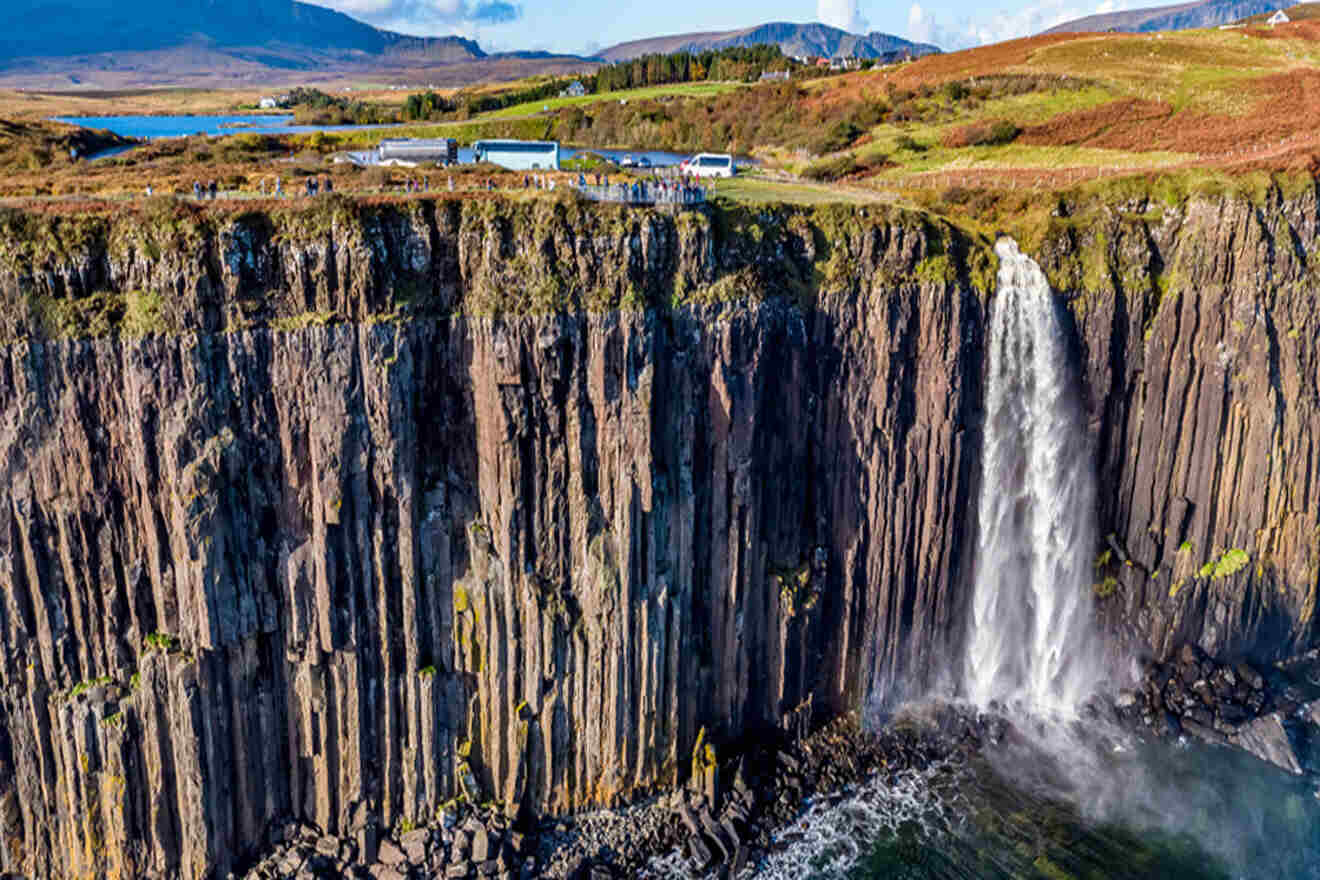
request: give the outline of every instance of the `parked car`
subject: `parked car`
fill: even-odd
[[[636,167],[641,168],[646,168],[648,169],[652,167],[652,161],[647,156],[642,156],[637,159],[636,163]]]
[[[703,153],[692,157],[681,164],[680,169],[683,174],[699,177],[733,177],[735,172],[735,162],[730,154],[713,154]]]
[[[621,167],[630,168],[635,167],[636,163],[631,155],[625,155],[620,162]]]

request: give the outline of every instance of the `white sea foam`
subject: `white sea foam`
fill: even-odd
[[[893,837],[905,828],[927,842],[939,839],[958,823],[961,798],[953,779],[954,765],[940,762],[924,769],[900,772],[891,780],[879,775],[849,791],[814,798],[801,817],[774,833],[775,849],[750,874],[761,880],[803,880],[807,878],[844,878],[881,841]],[[696,879],[708,876],[679,852],[653,860],[643,877]]]

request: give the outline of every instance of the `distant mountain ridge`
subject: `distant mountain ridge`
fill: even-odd
[[[818,23],[797,24],[782,22],[774,22],[744,29],[720,32],[688,33],[624,42],[601,51],[595,56],[608,61],[624,61],[645,55],[777,44],[786,55],[831,57],[842,56],[882,59],[908,53],[913,57],[939,53],[941,49],[931,45],[915,43],[896,36],[876,32],[860,35]]]
[[[140,0],[131,4],[122,0],[6,0],[0,13],[0,66],[17,59],[58,57],[115,52],[150,52],[192,45],[277,67],[314,63],[289,48],[307,49],[337,57],[368,56],[413,57],[439,63],[486,58],[478,43],[458,37],[420,38],[381,30],[333,10],[291,0]]]
[[[1190,3],[1095,15],[1068,22],[1050,29],[1044,33],[1104,32],[1108,31],[1146,32],[1216,27],[1281,8],[1279,0],[1200,0]]]

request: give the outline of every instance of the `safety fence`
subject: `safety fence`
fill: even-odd
[[[657,182],[637,182],[629,184],[575,185],[574,190],[584,199],[595,202],[606,202],[637,205],[659,205],[692,206],[704,204],[713,193],[704,186],[665,181]]]

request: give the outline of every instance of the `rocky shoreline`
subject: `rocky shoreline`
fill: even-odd
[[[1193,645],[1184,644],[1168,662],[1147,661],[1138,687],[1120,692],[1114,707],[1125,727],[1159,738],[1194,737],[1212,745],[1240,749],[1297,776],[1320,774],[1320,651],[1313,651],[1260,670],[1248,662],[1220,663]]]
[[[939,710],[934,724],[896,723],[874,733],[864,730],[857,715],[843,716],[804,736],[786,734],[758,740],[727,762],[718,762],[699,744],[691,783],[685,788],[623,809],[598,811],[534,824],[511,819],[498,807],[455,802],[441,808],[432,824],[375,835],[367,827],[352,838],[326,836],[309,826],[293,823],[276,828],[271,839],[272,851],[244,875],[253,880],[303,880],[338,876],[383,880],[546,877],[555,880],[609,880],[619,878],[670,876],[675,862],[697,875],[734,878],[751,876],[768,854],[787,844],[775,835],[801,815],[815,797],[838,797],[879,773],[891,778],[979,748],[985,725],[948,708]]]
[[[838,718],[810,733],[810,707],[797,717],[798,729],[755,740],[722,762],[711,745],[698,742],[687,787],[627,807],[535,822],[494,805],[475,806],[460,800],[442,806],[430,825],[379,831],[366,824],[351,837],[326,836],[307,824],[289,823],[271,829],[270,853],[244,875],[253,880],[308,880],[330,876],[396,880],[546,877],[555,880],[602,880],[674,876],[675,872],[726,879],[752,876],[769,855],[791,844],[792,834],[783,833],[820,798],[842,799],[856,786],[882,775],[892,784],[902,774],[941,762],[970,760],[986,744],[1017,736],[1011,718],[970,712],[959,706],[931,703],[871,733],[855,714]],[[1092,719],[1104,719],[1141,738],[1166,740],[1192,736],[1218,746],[1240,749],[1297,775],[1317,774],[1320,758],[1320,653],[1314,652],[1261,671],[1247,663],[1220,664],[1189,644],[1167,662],[1146,661],[1138,687],[1088,705]]]
[[[743,744],[714,745],[702,734],[693,750],[687,787],[628,806],[534,823],[528,811],[510,811],[479,796],[444,804],[421,827],[378,828],[365,805],[356,808],[350,834],[333,836],[308,823],[280,822],[268,828],[265,858],[229,876],[277,880],[347,877],[393,880],[549,877],[555,880],[606,880],[610,878],[747,877],[796,847],[799,819],[845,800],[869,782],[893,789],[906,774],[942,765],[956,770],[989,753],[982,746],[1034,748],[1029,730],[1009,709],[983,714],[935,702],[912,707],[875,732],[867,731],[857,716],[844,716],[813,731],[810,702],[788,715],[786,728]],[[1271,666],[1218,662],[1192,646],[1183,646],[1166,662],[1146,661],[1136,686],[1090,703],[1075,727],[1081,735],[1170,741],[1194,738],[1247,753],[1311,781],[1320,776],[1320,652],[1314,651]]]

